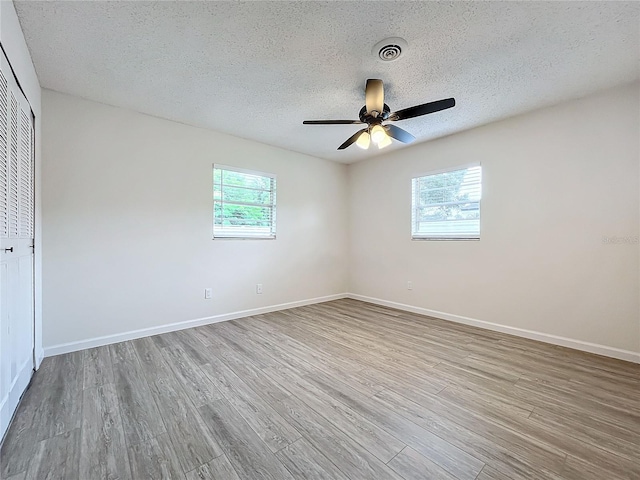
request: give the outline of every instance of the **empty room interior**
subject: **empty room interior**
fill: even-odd
[[[511,2],[441,1],[1,1],[0,6],[0,479],[5,480],[317,479],[386,480],[640,480],[640,3],[593,1]]]

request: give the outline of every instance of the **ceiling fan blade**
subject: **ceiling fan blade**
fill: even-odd
[[[382,80],[376,79],[368,79],[366,83],[365,96],[366,111],[370,114],[373,110],[382,113],[384,108],[384,89]]]
[[[455,106],[455,98],[450,98],[415,106],[400,110],[389,115],[389,120],[394,121],[402,120],[432,113],[447,109]]]
[[[360,124],[364,123],[358,120],[307,120],[302,122],[304,123],[302,124],[309,125],[322,125],[343,124]]]
[[[341,150],[345,149],[357,141],[360,135],[368,130],[367,128],[360,130],[353,135],[348,139],[341,145],[338,148],[338,150]]]
[[[413,135],[406,131],[394,125],[384,125],[383,127],[387,132],[389,136],[403,143],[411,143],[416,139]]]

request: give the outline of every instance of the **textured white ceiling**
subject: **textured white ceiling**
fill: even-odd
[[[456,108],[395,124],[414,134],[421,142],[637,79],[640,75],[640,3],[636,2],[271,2],[182,2],[16,1],[16,7],[42,86],[75,95],[337,161],[352,162],[378,153],[374,150],[363,151],[354,146],[342,152],[335,149],[358,129],[358,125],[302,126],[303,119],[355,119],[364,102],[364,83],[367,78],[382,78],[386,85],[386,102],[394,110],[447,97],[456,97]],[[392,35],[406,39],[409,49],[397,62],[382,63],[370,51],[377,42]],[[403,147],[396,142],[382,152]]]

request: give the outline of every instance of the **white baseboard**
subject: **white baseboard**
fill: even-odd
[[[223,314],[153,327],[93,338],[51,346],[44,348],[44,357],[48,357],[86,349],[159,334],[215,323],[282,310],[345,298],[347,294],[336,294],[321,297],[246,310]]]
[[[463,324],[534,340],[618,359],[640,364],[640,353],[563,337],[494,323],[476,319],[395,302],[356,294],[348,293],[345,297],[353,299],[437,318]]]
[[[99,337],[47,347],[36,354],[36,360],[38,367],[43,358],[85,349],[184,329],[266,313],[345,298],[349,298],[450,321],[508,334],[596,354],[640,364],[640,353],[539,332],[508,326],[448,313],[352,293],[346,293],[321,297],[223,314],[186,321]]]

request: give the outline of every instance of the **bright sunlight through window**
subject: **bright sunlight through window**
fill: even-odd
[[[251,238],[274,239],[276,235],[276,175],[252,171],[221,165],[214,165],[213,180],[214,215],[213,238]]]
[[[475,165],[464,168],[434,173],[412,179],[412,239],[438,240],[475,239],[480,239],[481,165]]]

